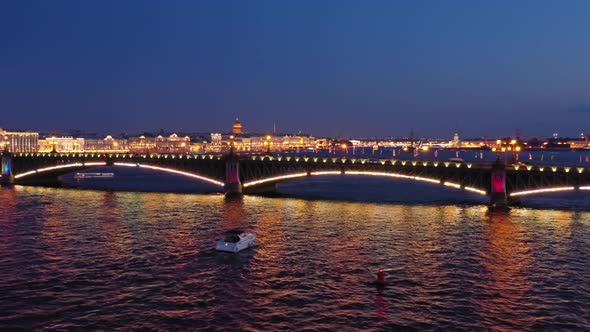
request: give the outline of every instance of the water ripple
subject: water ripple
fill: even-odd
[[[5,330],[137,329],[142,330],[303,330],[500,330],[590,330],[590,214],[578,211],[515,209],[507,213],[490,213],[481,205],[410,205],[252,197],[237,202],[213,195],[181,195],[154,193],[121,193],[18,187],[0,190],[0,327]],[[247,227],[257,232],[260,246],[234,255],[213,251],[213,242],[226,228]],[[386,287],[377,289],[373,283],[379,268],[389,268]]]

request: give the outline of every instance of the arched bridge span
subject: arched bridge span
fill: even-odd
[[[224,185],[224,179],[222,166],[223,162],[221,155],[202,155],[198,156],[178,155],[153,155],[146,154],[142,155],[126,154],[88,154],[76,153],[70,154],[58,153],[37,154],[33,153],[13,154],[10,163],[11,173],[4,176],[17,184],[44,185],[58,185],[60,176],[69,173],[90,168],[109,165],[125,167],[134,167],[148,169],[177,174],[213,184],[219,186],[221,191]]]
[[[245,192],[254,191],[258,188],[271,188],[278,183],[306,177],[334,175],[341,175],[364,176],[411,180],[424,183],[438,184],[448,187],[462,189],[480,194],[486,195],[489,184],[489,165],[479,165],[469,164],[464,166],[471,170],[468,174],[461,171],[462,164],[446,162],[407,161],[391,160],[379,160],[359,159],[290,157],[284,158],[263,158],[266,162],[265,167],[261,168],[257,159],[241,161],[241,168],[244,179],[243,188]]]

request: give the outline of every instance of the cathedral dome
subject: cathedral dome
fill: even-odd
[[[243,130],[241,122],[240,123],[239,118],[236,118],[236,119],[232,127],[232,133],[235,134],[242,134],[243,132]]]

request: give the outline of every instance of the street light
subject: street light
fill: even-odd
[[[231,135],[229,136],[230,140],[230,154],[233,154],[234,150],[234,135]]]
[[[263,144],[266,148],[266,154],[269,155],[270,155],[270,148],[272,143],[271,139],[272,139],[271,135],[266,135],[265,140],[263,143]]]
[[[10,144],[9,139],[8,141],[8,136],[4,136],[2,141],[1,139],[0,142],[0,152],[4,152],[8,153],[9,148]]]
[[[57,151],[57,141],[55,136],[52,137],[50,143],[51,141],[52,148],[51,153],[56,153]]]

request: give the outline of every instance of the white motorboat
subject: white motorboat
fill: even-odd
[[[255,234],[246,232],[238,229],[234,229],[226,232],[224,239],[216,240],[216,250],[229,252],[236,253],[244,249],[254,246],[256,237]]]
[[[114,173],[75,173],[74,177],[73,178],[77,180],[91,179],[96,178],[112,178],[114,177]]]

